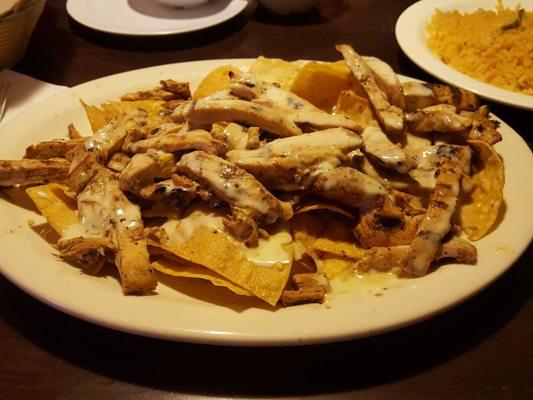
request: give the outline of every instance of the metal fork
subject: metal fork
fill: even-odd
[[[6,110],[7,100],[8,96],[9,84],[5,83],[0,83],[0,122],[1,122],[4,116]]]

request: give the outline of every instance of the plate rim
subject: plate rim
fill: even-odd
[[[83,311],[66,307],[60,302],[55,301],[36,291],[30,282],[18,279],[9,269],[4,267],[4,255],[0,253],[0,272],[15,285],[38,300],[62,312],[97,325],[128,333],[149,337],[177,341],[218,345],[243,346],[270,346],[305,345],[343,341],[353,339],[370,336],[398,329],[432,317],[445,311],[470,298],[484,289],[512,267],[515,262],[526,251],[530,239],[524,238],[523,243],[504,268],[500,268],[497,272],[471,290],[437,308],[430,309],[424,313],[419,313],[403,320],[356,332],[350,331],[344,331],[331,334],[323,334],[307,337],[300,334],[282,337],[271,334],[267,335],[247,334],[208,331],[174,330],[155,329],[145,325],[141,326],[126,325],[123,321],[117,322],[105,316],[89,314]],[[213,68],[219,65],[229,64],[244,65],[254,59],[224,59],[222,60],[207,60],[169,64],[139,69],[112,75],[87,82],[55,95],[34,106],[29,108],[9,122],[0,129],[0,134],[9,129],[10,125],[15,125],[24,118],[27,113],[44,106],[41,104],[57,98],[73,95],[77,97],[75,92],[80,88],[92,86],[96,88],[105,80],[112,80],[120,76],[126,76],[132,73],[155,73],[162,68],[182,68],[186,64],[193,67],[199,63],[205,63]],[[527,148],[527,144],[511,127],[504,123],[504,126],[521,145]]]
[[[423,39],[419,32],[421,28],[425,33],[425,26],[436,8],[444,9],[451,8],[455,4],[465,4],[469,0],[448,0],[444,2],[439,0],[420,0],[405,9],[397,19],[395,27],[395,37],[403,53],[415,64],[420,68],[431,75],[451,85],[458,86],[471,91],[483,98],[501,104],[525,110],[533,110],[533,95],[527,95],[507,90],[470,77],[449,66],[437,58],[428,47],[424,37]],[[483,3],[480,0],[476,2]]]
[[[67,0],[66,5],[67,14],[76,22],[84,26],[97,31],[124,36],[133,37],[151,37],[168,36],[186,34],[203,30],[219,25],[235,17],[244,11],[248,5],[247,0],[231,0],[230,3],[240,4],[241,6],[236,8],[234,12],[222,19],[218,18],[211,22],[198,27],[192,27],[185,29],[174,30],[172,29],[155,32],[136,32],[121,30],[117,28],[111,28],[107,26],[92,23],[80,17],[73,9],[73,3],[79,1],[88,1],[86,0]]]

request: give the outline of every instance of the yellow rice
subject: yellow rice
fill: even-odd
[[[495,11],[480,9],[473,13],[461,13],[457,11],[443,12],[437,9],[427,27],[429,48],[444,62],[459,71],[475,79],[480,80],[505,89],[533,96],[533,11],[525,11],[521,26],[517,28],[502,30],[501,27],[512,22],[517,18],[518,8],[514,10],[504,7],[500,0]]]

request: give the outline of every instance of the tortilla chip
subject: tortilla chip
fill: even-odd
[[[334,112],[338,114],[342,114],[348,117],[363,127],[366,127],[376,120],[371,106],[369,100],[365,97],[358,95],[353,90],[343,90],[340,94],[335,105]]]
[[[253,63],[250,67],[249,71],[263,80],[269,82],[279,84],[284,90],[290,90],[292,84],[295,78],[301,69],[301,62],[289,62],[284,60],[272,58],[266,58],[260,55]]]
[[[177,260],[165,258],[161,258],[151,263],[152,267],[158,271],[165,274],[178,277],[195,278],[207,280],[216,286],[220,286],[225,287],[236,294],[247,296],[254,296],[250,292],[236,285],[214,272],[202,266],[191,263],[184,260]]]
[[[144,110],[148,113],[147,122],[150,125],[154,123],[160,119],[159,114],[162,108],[163,101],[155,100],[123,101],[112,101],[100,104],[100,107],[88,105],[80,100],[82,105],[84,108],[90,123],[93,132],[95,132],[110,122],[110,121],[119,117],[126,112],[135,110],[140,108]]]
[[[320,237],[327,226],[326,220],[318,213],[304,213],[302,214],[294,215],[289,221],[290,228],[293,236],[293,240],[297,240],[304,246],[306,250],[311,250],[315,241]]]
[[[279,262],[271,266],[262,266],[249,260],[259,258],[254,249],[247,250],[243,243],[239,242],[226,232],[223,223],[222,213],[216,213],[205,206],[199,205],[186,216],[178,220],[168,220],[162,227],[168,235],[168,239],[162,242],[148,240],[150,245],[161,249],[189,262],[203,266],[220,275],[235,284],[249,291],[254,295],[272,305],[276,304],[286,284],[290,273],[292,261],[292,245],[290,253],[285,252],[289,261],[284,263],[280,254]],[[277,249],[276,254],[285,250]],[[264,239],[260,239],[260,245]]]
[[[463,228],[469,239],[474,241],[480,239],[487,234],[498,218],[499,211],[503,202],[503,191],[505,180],[503,162],[493,147],[484,141],[473,140],[468,142],[473,151],[472,164],[474,172],[471,178],[472,190],[471,192],[460,196],[457,214],[459,225]]]
[[[330,113],[336,104],[339,96],[343,90],[352,90],[359,94],[364,96],[362,88],[343,61],[337,61],[339,62],[327,63],[310,62],[304,65],[296,77],[295,77],[291,87],[291,91],[301,97],[307,100],[316,106]]]
[[[340,257],[328,254],[325,254],[320,257],[318,264],[318,271],[322,272],[326,277],[329,280],[333,279],[342,272],[350,268],[356,268],[356,262],[352,259]]]
[[[241,74],[238,69],[230,65],[225,65],[227,66],[222,66],[215,69],[205,76],[198,86],[194,93],[192,97],[193,99],[197,99],[205,97],[217,92],[229,89],[229,85],[231,80],[230,73],[237,75],[237,76]]]
[[[68,231],[72,226],[79,223],[77,211],[77,205],[76,201],[67,195],[68,187],[55,183],[51,183],[44,185],[31,187],[26,189],[27,194],[32,200],[37,208],[56,232],[61,235]]]
[[[351,223],[335,219],[331,221],[328,227],[321,236],[313,244],[312,248],[313,250],[338,256],[349,258],[356,260],[361,258],[364,254],[365,250],[356,243],[355,238],[351,231]]]

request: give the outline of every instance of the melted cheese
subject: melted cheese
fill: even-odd
[[[267,267],[272,267],[278,264],[290,264],[292,260],[292,255],[286,249],[287,245],[292,244],[292,237],[286,228],[285,229],[281,229],[274,233],[267,239],[260,238],[258,246],[244,249],[244,254],[249,261],[257,265]]]
[[[164,224],[163,227],[173,241],[180,243],[186,242],[201,227],[206,227],[209,229],[226,235],[227,239],[238,245],[239,249],[249,261],[257,265],[265,267],[272,267],[279,264],[286,265],[292,263],[292,249],[288,246],[293,242],[287,226],[281,225],[274,231],[270,235],[268,239],[259,238],[258,247],[246,247],[244,243],[237,240],[224,228],[224,215],[220,212],[214,211],[203,205],[198,205],[191,209],[189,213],[182,219],[171,219]]]
[[[329,282],[332,294],[355,293],[367,294],[373,289],[379,289],[380,293],[385,288],[395,284],[399,279],[397,275],[391,272],[383,272],[371,270],[364,272],[353,271],[350,269],[338,275]]]

